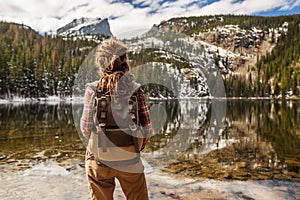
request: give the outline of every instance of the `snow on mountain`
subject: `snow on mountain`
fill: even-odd
[[[82,18],[78,19],[74,19],[73,21],[58,29],[57,30],[57,34],[66,37],[90,36],[95,36],[110,37],[113,35],[110,30],[110,26],[107,18],[103,19],[99,18]]]
[[[195,98],[213,96],[221,96],[221,95],[213,93],[211,85],[212,80],[215,76],[214,73],[218,71],[214,64],[213,56],[207,53],[203,45],[189,37],[182,34],[177,34],[173,32],[152,33],[148,33],[138,39],[129,40],[125,41],[134,59],[137,57],[137,59],[145,60],[140,63],[134,63],[140,68],[136,70],[136,76],[138,81],[145,84],[148,82],[155,83],[165,86],[172,91],[177,98]],[[162,91],[162,94],[157,94],[156,90],[152,92],[150,90],[151,97],[160,97],[161,95],[167,98],[172,97],[166,92]],[[146,78],[144,74],[150,74]],[[216,83],[216,79],[212,82]]]

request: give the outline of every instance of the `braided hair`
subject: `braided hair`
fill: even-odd
[[[100,73],[99,88],[102,92],[111,94],[119,89],[117,84],[120,79],[125,73],[129,71],[129,66],[127,62],[127,57],[126,53],[127,47],[122,43],[114,39],[109,39],[105,41],[104,41],[102,45],[97,49],[96,54],[96,63],[100,69]]]

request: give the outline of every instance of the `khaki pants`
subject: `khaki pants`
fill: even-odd
[[[115,187],[115,179],[116,177],[119,181],[123,191],[127,199],[128,200],[148,200],[148,194],[146,182],[145,177],[143,172],[139,173],[133,173],[122,171],[117,170],[113,168],[97,164],[95,160],[90,159],[86,161],[86,171],[91,197],[94,200],[113,200],[113,194]],[[140,162],[137,164],[142,165],[142,163]]]

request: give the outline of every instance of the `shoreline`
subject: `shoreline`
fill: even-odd
[[[300,182],[293,182],[273,180],[251,181],[242,181],[232,180],[224,181],[201,178],[188,178],[183,176],[162,172],[159,169],[151,167],[144,159],[145,173],[150,199],[168,200],[173,199],[193,200],[206,199],[232,200],[239,199],[268,199],[272,200],[287,199],[296,199],[300,197]],[[82,166],[82,161],[77,159],[69,159],[59,163],[54,160],[50,160],[46,162],[41,162],[27,169],[19,171],[10,170],[13,168],[12,164],[0,165],[1,169],[4,173],[0,173],[0,199],[54,199],[88,199],[89,195],[85,174],[84,166]],[[117,180],[116,189],[114,194],[115,200],[123,200],[125,199],[119,184]]]
[[[201,101],[216,100],[225,100],[223,101],[230,100],[259,100],[280,101],[298,101],[300,100],[300,96],[292,96],[290,97],[285,98],[273,97],[194,97],[166,98],[161,98],[149,97],[150,102],[151,101],[165,101],[180,100],[187,101],[192,100],[190,101],[197,100]],[[46,103],[44,104],[51,103],[80,103],[83,101],[83,97],[63,97],[51,96],[53,97],[45,98],[26,98],[6,99],[0,99],[0,104],[14,104],[21,103],[19,104],[34,103]]]

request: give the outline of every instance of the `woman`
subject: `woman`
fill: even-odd
[[[129,67],[126,54],[127,48],[124,44],[114,39],[107,39],[97,48],[96,55],[96,63],[99,68],[100,74],[100,80],[96,82],[87,84],[84,99],[84,108],[81,120],[81,130],[85,137],[91,140],[92,136],[96,135],[95,132],[94,115],[95,111],[94,106],[94,100],[97,89],[100,90],[104,94],[112,96],[116,92],[125,84],[126,88],[133,91],[137,98],[138,104],[138,116],[140,124],[144,132],[142,145],[140,149],[143,150],[151,134],[152,129],[149,117],[149,111],[146,94],[137,85],[133,80],[133,76],[129,71]],[[147,188],[143,169],[144,169],[140,159],[134,163],[127,163],[126,166],[119,167],[113,167],[96,159],[95,152],[88,147],[86,155],[86,172],[90,190],[91,198],[94,199],[109,200],[113,199],[113,194],[115,187],[115,177],[119,180],[120,184],[125,195],[128,200],[148,200],[148,195]],[[122,81],[122,85],[118,84]]]

